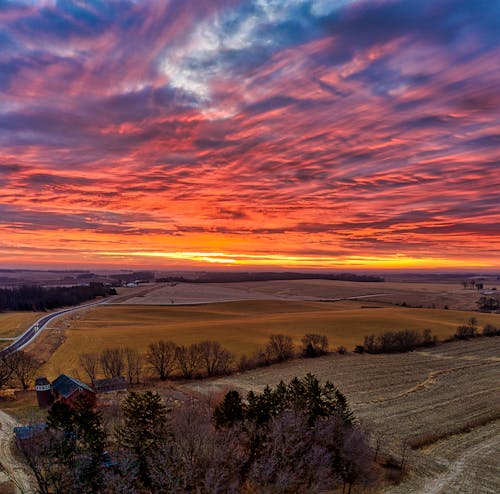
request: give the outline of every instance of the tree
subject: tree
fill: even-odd
[[[189,379],[198,371],[201,361],[201,355],[199,345],[193,344],[188,347],[184,346],[177,346],[175,352],[176,360],[182,375],[185,379]]]
[[[127,397],[122,404],[123,421],[123,425],[117,429],[117,437],[119,444],[133,456],[138,468],[138,475],[145,486],[149,486],[151,482],[148,459],[152,450],[160,437],[164,434],[167,421],[166,415],[167,409],[163,404],[160,395],[155,392],[148,391],[144,393],[131,392]]]
[[[197,345],[200,355],[201,364],[203,365],[208,376],[212,376],[220,374],[227,373],[233,360],[234,360],[232,354],[221,346],[219,342],[215,341],[210,341],[206,340]]]
[[[102,369],[106,377],[109,378],[118,377],[122,375],[124,370],[125,365],[124,358],[124,353],[122,349],[116,348],[112,348],[110,349],[105,349],[101,352],[100,359]]]
[[[124,348],[125,363],[127,376],[130,384],[139,384],[142,373],[143,363],[143,358],[141,354],[135,349],[128,347]]]
[[[20,350],[10,355],[8,362],[11,367],[13,375],[17,378],[24,389],[28,389],[30,384],[33,380],[39,367],[39,362],[26,352]]]
[[[283,361],[288,360],[294,357],[294,346],[292,338],[289,336],[281,334],[272,334],[266,346],[266,353],[270,361],[274,361],[279,362]]]
[[[76,399],[72,407],[62,402],[56,402],[49,411],[47,417],[47,430],[39,431],[26,441],[21,441],[21,447],[38,482],[40,491],[46,494],[74,492],[74,493],[101,492],[102,488],[102,467],[101,463],[106,437],[100,412],[94,410],[92,402],[86,394],[82,393]]]
[[[477,333],[477,320],[474,316],[468,320],[467,324],[462,325],[458,326],[455,335],[457,339],[467,340],[476,337]]]
[[[176,346],[174,342],[161,340],[155,343],[151,343],[148,348],[146,359],[150,366],[155,370],[162,381],[165,381],[174,369],[176,364]]]
[[[354,421],[354,417],[345,397],[333,384],[327,381],[322,385],[313,374],[308,374],[300,379],[296,377],[286,384],[282,381],[273,389],[268,386],[259,394],[250,391],[247,396],[247,404],[243,411],[245,420],[257,423],[259,425],[264,425],[273,417],[287,409],[301,410],[309,419],[311,425],[320,417],[326,417],[335,415],[340,416],[344,424],[351,425]]]
[[[84,370],[88,376],[91,382],[92,382],[97,378],[97,374],[99,369],[99,361],[100,359],[98,354],[94,352],[87,352],[79,355],[79,361],[81,366]]]
[[[0,389],[6,384],[8,383],[12,375],[13,371],[13,367],[10,362],[10,357],[8,354],[7,356],[1,357],[0,360]]]
[[[235,389],[227,393],[224,398],[223,401],[216,406],[213,413],[213,420],[216,428],[227,427],[232,427],[234,424],[243,420],[243,406],[240,394]]]
[[[301,341],[302,343],[302,355],[305,357],[315,357],[327,354],[328,352],[329,345],[327,336],[313,333],[309,333],[304,335]]]

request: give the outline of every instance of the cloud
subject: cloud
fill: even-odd
[[[87,263],[107,262],[96,254],[118,244],[121,251],[224,252],[245,255],[279,251],[289,256],[316,255],[320,267],[322,257],[400,255],[435,258],[443,253],[459,265],[474,265],[483,254],[495,265],[500,265],[498,193],[500,70],[492,61],[500,57],[500,37],[496,23],[500,11],[497,2],[384,0],[328,2],[323,0],[175,1],[118,0],[108,1],[0,2],[0,230],[11,246],[64,252],[64,260],[85,250]]]

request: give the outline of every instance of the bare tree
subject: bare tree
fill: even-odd
[[[124,350],[126,369],[128,380],[130,384],[139,384],[142,373],[143,363],[143,356],[135,349],[128,347],[127,346]]]
[[[6,384],[8,383],[12,375],[13,371],[13,369],[11,364],[9,360],[10,360],[10,356],[5,356],[0,359],[0,389]]]
[[[200,342],[198,346],[200,354],[200,360],[208,376],[211,376],[219,374],[227,373],[234,359],[230,352],[222,347],[218,341],[207,341]]]
[[[122,349],[118,348],[112,348],[110,349],[106,349],[101,352],[100,359],[102,369],[105,376],[109,378],[122,376],[125,366],[124,357],[124,353]]]
[[[191,378],[199,369],[201,361],[201,357],[199,345],[193,344],[188,347],[184,346],[184,345],[176,347],[175,356],[176,354],[176,360],[180,370],[183,377],[187,379]]]
[[[266,353],[270,361],[275,361],[279,362],[291,359],[294,355],[294,346],[292,338],[289,336],[281,334],[272,334],[269,339],[269,341],[266,346]]]
[[[21,350],[11,354],[8,360],[9,364],[11,367],[13,375],[17,378],[24,389],[28,389],[35,376],[40,363],[29,354]]]
[[[162,381],[165,381],[174,369],[176,364],[176,346],[174,342],[161,340],[150,344],[146,358],[151,367],[155,370]]]
[[[313,333],[305,334],[301,340],[302,344],[302,355],[306,357],[316,357],[328,353],[329,345],[327,336]]]
[[[98,353],[94,352],[87,352],[79,355],[79,361],[81,366],[84,370],[88,376],[91,382],[92,382],[96,379],[99,368],[99,357]]]

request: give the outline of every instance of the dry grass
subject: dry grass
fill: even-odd
[[[32,324],[44,314],[40,312],[5,312],[0,314],[0,337],[4,338],[15,337],[21,334]]]
[[[35,423],[43,421],[46,419],[46,411],[39,409],[36,397],[36,394],[34,390],[27,390],[29,391],[2,392],[0,395],[0,409],[10,414],[22,423]]]
[[[79,373],[78,354],[84,351],[99,351],[104,348],[118,346],[133,346],[140,351],[145,351],[149,343],[161,339],[169,339],[181,344],[188,344],[206,339],[215,339],[237,354],[250,353],[265,344],[270,334],[278,332],[289,334],[298,343],[305,332],[318,332],[328,335],[332,348],[342,345],[350,349],[362,342],[365,335],[398,329],[421,329],[430,328],[438,337],[447,337],[453,334],[457,325],[464,323],[471,315],[476,315],[481,325],[489,322],[500,325],[500,315],[472,314],[467,312],[393,307],[377,308],[361,308],[361,302],[342,302],[330,303],[295,301],[242,301],[225,303],[187,306],[102,306],[79,313],[74,314],[65,333],[66,339],[50,358],[41,371],[52,377],[61,372]]]

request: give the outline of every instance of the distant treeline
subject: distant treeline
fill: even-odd
[[[383,282],[385,278],[371,275],[361,275],[350,273],[331,274],[319,273],[276,272],[211,272],[209,273],[204,273],[194,279],[181,276],[175,276],[159,278],[155,281],[162,282],[203,283],[225,283],[255,281],[290,280],[313,279],[334,280],[360,282]]]
[[[78,305],[78,304],[95,298],[101,296],[105,297],[117,293],[114,289],[105,287],[102,283],[90,283],[89,285],[65,287],[54,287],[46,288],[38,286],[31,286],[25,285],[18,288],[8,289],[0,289],[0,311],[10,310],[29,311],[44,311],[66,306]]]

